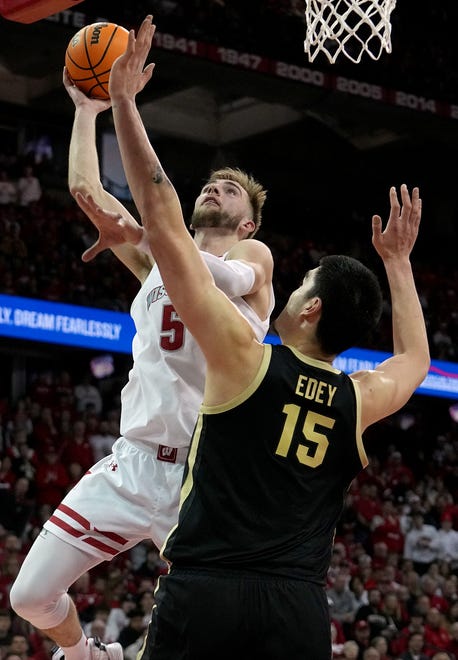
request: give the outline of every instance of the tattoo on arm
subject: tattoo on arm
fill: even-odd
[[[153,173],[152,182],[156,184],[160,184],[164,182],[165,178],[166,178],[162,169],[160,165],[158,165],[155,172]]]

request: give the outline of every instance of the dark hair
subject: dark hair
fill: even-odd
[[[317,338],[324,352],[330,355],[335,355],[365,340],[378,323],[382,310],[382,294],[380,285],[376,275],[359,261],[351,257],[340,255],[330,255],[323,257],[320,261],[315,280],[315,286],[311,294],[319,297],[322,302],[322,311],[320,320],[317,327]]]
[[[142,609],[135,607],[135,608],[131,610],[127,613],[127,617],[130,619],[135,618],[143,618],[145,615]]]

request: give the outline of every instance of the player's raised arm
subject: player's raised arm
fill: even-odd
[[[421,201],[418,188],[414,188],[411,197],[406,185],[401,185],[401,205],[395,187],[390,188],[390,197],[391,211],[386,227],[382,231],[382,220],[377,214],[373,218],[373,245],[382,259],[388,280],[391,297],[393,338],[393,356],[379,365],[374,371],[359,372],[352,375],[359,383],[362,394],[362,420],[363,428],[393,413],[404,405],[427,375],[430,364],[429,349],[423,313],[416,289],[410,258],[411,253],[417,239],[421,215]]]
[[[181,319],[195,337],[204,351],[208,362],[215,364],[240,359],[234,351],[224,350],[229,346],[247,344],[254,340],[254,331],[223,293],[219,291],[196,245],[184,223],[181,206],[172,184],[164,173],[155,151],[151,145],[135,102],[137,91],[143,88],[145,78],[151,78],[153,67],[152,63],[145,67],[155,29],[152,23],[152,16],[148,16],[143,22],[136,37],[131,30],[127,51],[114,63],[110,78],[110,93],[115,127],[125,171],[131,191],[149,237],[151,250],[161,272],[165,287]]]
[[[163,170],[158,157],[150,142],[136,105],[136,95],[142,90],[153,74],[154,64],[150,63],[145,68],[145,63],[150,50],[155,29],[152,23],[152,17],[148,16],[142,23],[136,37],[131,29],[126,52],[114,62],[110,76],[110,94],[114,121],[124,167],[132,195],[142,218],[158,216],[158,225],[163,217],[168,218],[170,213],[182,220],[181,205],[177,194],[171,182]]]
[[[124,231],[129,223],[130,232],[121,233],[119,226],[112,224],[97,224],[92,216],[88,216],[99,232],[98,240],[83,254],[83,260],[87,261],[93,258],[102,250],[111,248],[114,253],[133,273],[141,282],[147,275],[153,262],[152,257],[135,247],[142,239],[143,229],[122,203],[104,189],[101,181],[96,142],[96,121],[99,114],[111,107],[111,101],[88,97],[72,83],[64,67],[63,78],[64,86],[75,106],[75,112],[69,149],[68,172],[68,185],[73,198],[78,192],[84,195],[91,195],[97,204],[107,209],[121,214],[124,219]]]

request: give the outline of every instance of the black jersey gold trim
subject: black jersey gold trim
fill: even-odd
[[[191,443],[182,489],[178,524],[170,534],[163,549],[163,556],[178,568],[197,567],[254,571],[324,584],[329,565],[334,534],[350,484],[367,462],[361,436],[361,410],[359,387],[348,375],[326,363],[308,358],[284,345],[267,345],[260,366],[253,381],[240,395],[223,405],[201,408]]]

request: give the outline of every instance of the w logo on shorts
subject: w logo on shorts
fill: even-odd
[[[157,454],[157,459],[163,461],[172,463],[176,463],[177,453],[177,448],[160,445],[159,444]]]

